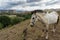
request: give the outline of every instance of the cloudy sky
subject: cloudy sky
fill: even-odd
[[[9,9],[16,10],[24,10],[25,12],[25,10],[29,11],[37,9],[59,9],[60,7],[60,0],[0,0],[0,10],[11,10]]]

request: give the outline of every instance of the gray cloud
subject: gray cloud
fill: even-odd
[[[8,9],[15,6],[24,4],[26,2],[17,1],[19,2],[5,2],[3,3],[5,4],[0,6],[0,10]]]
[[[46,6],[53,5],[57,3],[60,3],[60,0],[55,1],[53,0],[54,2],[51,1],[46,3]]]
[[[28,4],[30,2],[37,2],[42,0],[27,0]]]
[[[4,10],[5,9],[9,9],[13,7],[18,6],[18,5],[23,7],[24,6],[28,6],[32,7],[37,6],[42,6],[42,4],[45,4],[47,6],[53,5],[57,3],[60,3],[60,0],[54,0],[47,2],[40,3],[36,4],[36,2],[39,2],[43,0],[27,0],[26,2],[20,1],[12,1],[14,2],[11,1],[7,2],[2,6],[1,4],[0,9],[0,10],[3,9]],[[53,1],[53,2],[52,3],[52,1]],[[6,5],[5,6],[5,4],[6,4]],[[18,9],[17,8],[17,10],[18,10]]]

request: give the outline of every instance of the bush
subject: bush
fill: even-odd
[[[20,23],[19,22],[22,20],[17,17],[16,17],[12,19],[11,22],[12,26],[14,24]]]
[[[3,28],[3,24],[1,22],[0,24],[0,29],[2,29]]]
[[[30,19],[32,14],[21,14],[16,16],[23,17],[24,17],[24,20],[29,19]]]
[[[31,17],[31,14],[28,14],[24,16],[25,20],[28,19],[32,18]]]
[[[0,29],[3,28],[7,27],[5,26],[13,25],[26,20],[30,18],[31,18],[31,14],[28,14],[24,15],[19,15],[23,17],[12,17],[4,16],[0,16]]]
[[[5,16],[0,16],[0,23],[2,23],[4,27],[8,26],[11,22],[9,17]]]

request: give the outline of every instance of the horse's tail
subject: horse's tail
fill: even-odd
[[[56,24],[60,23],[59,22],[59,17],[58,15],[58,19]]]

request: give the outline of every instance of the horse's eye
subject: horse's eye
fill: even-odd
[[[31,18],[34,19],[34,18],[35,17]]]

